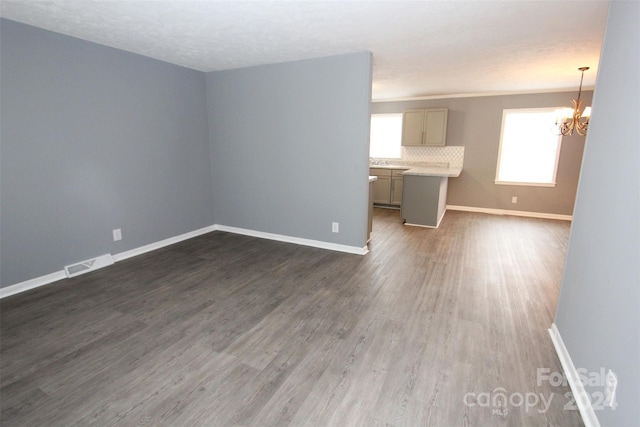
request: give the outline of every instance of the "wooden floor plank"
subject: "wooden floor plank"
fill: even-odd
[[[369,255],[359,256],[220,232],[214,232],[127,260],[98,271],[0,300],[0,425],[5,426],[127,426],[131,425],[202,426],[453,426],[583,426],[577,410],[565,410],[567,388],[538,382],[537,368],[562,371],[546,330],[553,320],[569,230],[568,222],[448,211],[438,230],[404,226],[395,210],[376,209]],[[547,409],[541,401],[529,408],[512,404],[483,405],[481,396],[502,390],[508,395],[534,393],[552,401]]]

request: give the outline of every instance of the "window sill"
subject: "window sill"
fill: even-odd
[[[538,183],[522,182],[518,182],[500,181],[496,180],[493,182],[497,185],[501,185],[522,186],[543,187],[555,187],[556,183],[555,182],[549,183]]]

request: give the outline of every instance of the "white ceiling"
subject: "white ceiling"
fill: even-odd
[[[285,1],[141,0],[57,0],[51,1],[1,0],[0,16],[46,29],[202,71],[213,71],[369,50],[374,56],[373,99],[386,99],[445,95],[518,92],[577,89],[580,77],[578,66],[592,67],[585,75],[585,87],[594,85],[608,5],[607,1],[528,0],[476,1],[319,1],[301,0]]]

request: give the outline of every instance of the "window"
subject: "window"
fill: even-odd
[[[503,115],[502,128],[495,184],[543,186],[555,186],[556,175],[561,143],[561,138],[551,132],[551,128],[555,121],[554,108],[544,109],[528,109],[504,110]]]
[[[370,157],[383,158],[401,158],[402,117],[402,113],[398,114],[371,114],[370,142]]]

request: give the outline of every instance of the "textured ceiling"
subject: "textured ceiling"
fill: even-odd
[[[22,1],[0,0],[0,15],[5,18],[203,71],[220,70],[369,50],[374,54],[373,99],[383,99],[445,95],[576,89],[580,78],[578,66],[592,67],[585,75],[585,87],[594,85],[608,5],[606,1],[536,1],[518,0],[488,1],[298,1],[87,0]]]

